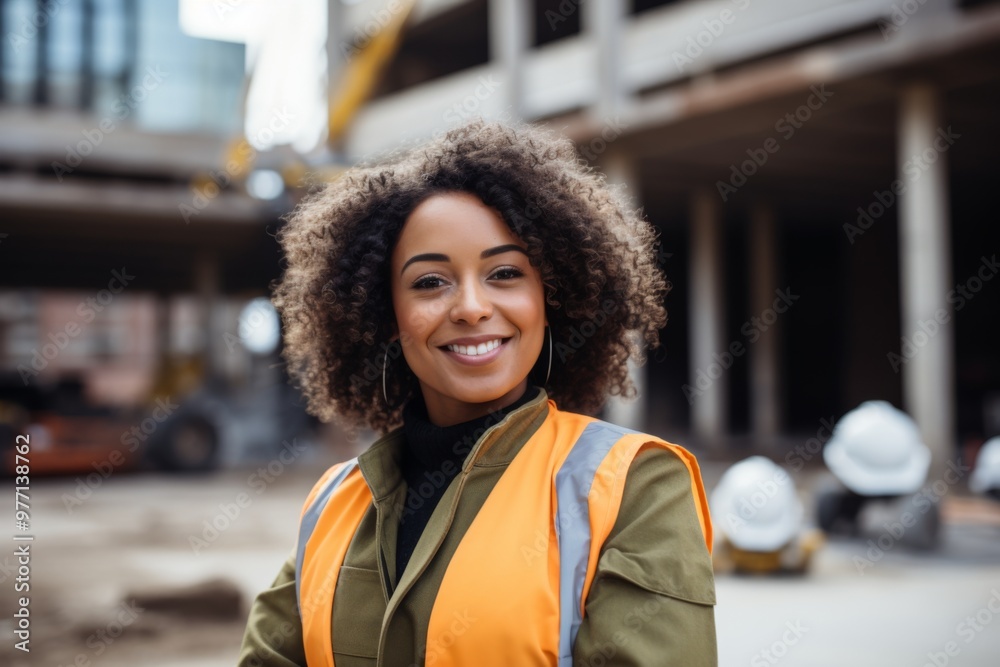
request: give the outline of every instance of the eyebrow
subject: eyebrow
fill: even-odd
[[[485,259],[500,254],[512,251],[517,251],[527,256],[527,252],[520,246],[513,244],[507,244],[483,250],[480,255],[480,259]],[[439,253],[425,253],[416,255],[407,260],[401,269],[401,274],[412,263],[419,261],[434,261],[447,262],[451,261],[449,256]]]

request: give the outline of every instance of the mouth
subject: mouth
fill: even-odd
[[[449,345],[438,347],[448,356],[461,363],[476,365],[487,363],[497,357],[503,350],[510,337],[494,339],[477,345]]]
[[[504,338],[498,338],[478,345],[447,345],[442,347],[444,349],[468,356],[475,356],[487,354],[501,345],[504,341],[509,340]]]

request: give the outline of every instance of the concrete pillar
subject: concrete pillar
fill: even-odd
[[[597,46],[591,51],[597,59],[594,65],[598,75],[598,97],[590,111],[600,123],[619,115],[625,102],[625,93],[621,74],[622,32],[623,23],[628,14],[628,10],[626,0],[603,0],[596,2],[586,2],[581,5],[583,16],[582,32],[586,35],[591,35]]]
[[[726,353],[724,295],[724,250],[721,206],[718,198],[712,190],[704,187],[693,192],[690,209],[690,242],[691,272],[689,278],[689,298],[690,380],[685,392],[691,407],[692,430],[697,439],[709,447],[718,449],[727,430],[728,400],[728,371],[723,368],[716,356]]]
[[[923,437],[933,454],[930,479],[940,479],[946,461],[955,456],[955,416],[953,314],[947,295],[952,284],[949,203],[947,183],[947,153],[933,147],[942,123],[940,104],[936,90],[928,84],[918,83],[906,87],[901,95],[897,157],[898,179],[909,186],[900,195],[899,222],[901,301],[901,335],[917,349],[907,363],[901,364],[903,387],[904,408],[917,422]],[[904,170],[904,164],[918,155],[926,167],[915,184]]]
[[[773,445],[781,426],[781,402],[780,343],[782,324],[780,318],[752,344],[748,344],[750,352],[750,406],[752,431],[757,444]],[[776,222],[773,208],[769,203],[759,202],[754,207],[751,213],[749,236],[750,298],[751,312],[758,316],[772,306],[778,286]]]
[[[648,397],[646,377],[646,367],[640,367],[630,360],[629,365],[629,375],[637,390],[638,394],[634,400],[625,400],[617,396],[610,397],[605,407],[605,416],[608,421],[634,430],[648,430]],[[641,206],[638,186],[639,178],[634,161],[622,151],[612,148],[603,155],[601,166],[610,184],[625,185],[632,206],[637,208]],[[637,336],[634,340],[642,347],[646,344]]]
[[[514,120],[521,119],[523,115],[523,67],[524,56],[529,46],[528,40],[533,33],[532,8],[528,0],[489,0],[489,20],[490,56],[491,62],[500,64],[502,85],[499,91],[507,97],[503,116]]]

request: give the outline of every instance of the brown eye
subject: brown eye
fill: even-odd
[[[493,278],[500,280],[509,280],[520,277],[524,275],[522,271],[515,267],[503,267],[496,270],[493,275]]]
[[[443,282],[441,278],[437,276],[425,276],[416,280],[412,285],[413,289],[424,290],[434,289],[443,285]]]

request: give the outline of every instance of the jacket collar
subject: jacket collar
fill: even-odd
[[[540,387],[538,394],[531,400],[500,418],[499,413],[488,415],[483,424],[488,428],[473,442],[463,465],[463,473],[467,474],[474,467],[507,466],[525,443],[547,417],[550,409],[555,409],[544,389]],[[401,467],[405,437],[402,427],[397,427],[374,442],[358,459],[359,467],[376,501],[383,500],[394,492],[402,481]]]

